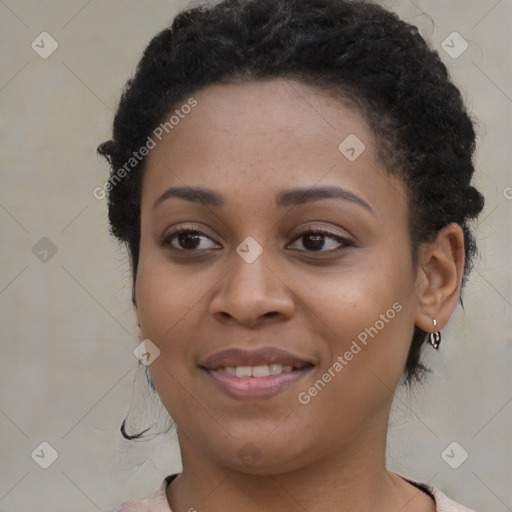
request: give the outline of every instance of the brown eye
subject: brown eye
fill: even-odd
[[[198,230],[188,229],[180,229],[166,235],[160,244],[176,251],[204,251],[219,248],[218,244],[206,235]],[[207,241],[212,242],[209,245]]]
[[[302,240],[302,245],[305,251],[316,252],[327,252],[325,253],[339,252],[349,247],[354,245],[352,242],[330,232],[321,230],[308,230],[310,231],[305,231],[298,236],[294,241]]]

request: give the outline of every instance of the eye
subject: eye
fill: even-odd
[[[223,248],[204,233],[196,229],[190,228],[180,228],[165,235],[160,242],[160,245],[176,252],[201,252]],[[302,244],[305,249],[294,249],[304,252],[338,253],[354,245],[352,242],[340,236],[328,231],[320,229],[310,229],[304,231],[297,236],[294,240],[294,243],[302,239]]]
[[[164,236],[164,237],[160,242],[161,245],[168,248],[173,251],[191,252],[200,251],[206,251],[222,247],[220,246],[204,233],[195,229],[187,228],[180,228]],[[212,242],[209,244],[204,242],[206,241],[204,240]]]
[[[342,237],[331,232],[320,229],[316,229],[312,230],[310,229],[299,234],[294,241],[302,240],[303,245],[306,251],[313,252],[318,252],[335,253],[340,252],[354,246],[352,242]],[[304,251],[300,248],[299,251]]]

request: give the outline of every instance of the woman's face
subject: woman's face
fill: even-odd
[[[208,87],[193,96],[198,104],[167,131],[148,156],[142,192],[141,241],[136,286],[136,306],[143,337],[158,346],[160,353],[150,368],[159,396],[176,423],[186,449],[228,467],[254,473],[275,473],[301,467],[322,458],[368,449],[383,441],[394,389],[402,376],[418,308],[417,279],[410,252],[407,196],[402,182],[388,174],[376,156],[376,142],[359,113],[298,82],[275,80],[265,82]],[[192,188],[205,189],[209,194],[192,195]]]

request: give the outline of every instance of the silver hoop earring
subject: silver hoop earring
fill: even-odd
[[[441,342],[441,334],[438,330],[438,332],[434,332],[429,334],[429,342],[433,347],[434,349],[438,350]],[[435,328],[437,326],[437,322],[434,318],[433,320],[433,324]]]

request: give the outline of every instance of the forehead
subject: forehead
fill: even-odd
[[[358,110],[347,102],[341,102],[316,88],[292,80],[277,79],[266,81],[209,86],[192,95],[197,104],[193,109],[184,109],[179,120],[148,155],[143,190],[143,201],[155,200],[158,193],[169,186],[206,186],[224,191],[227,196],[240,197],[246,190],[253,198],[269,199],[269,189],[279,190],[293,186],[311,187],[318,183],[347,185],[355,192],[382,197],[382,188],[392,186],[399,195],[403,194],[400,184],[394,182],[376,156],[374,136]],[[173,112],[180,111],[180,105],[176,105]],[[190,99],[184,98],[183,105]]]

